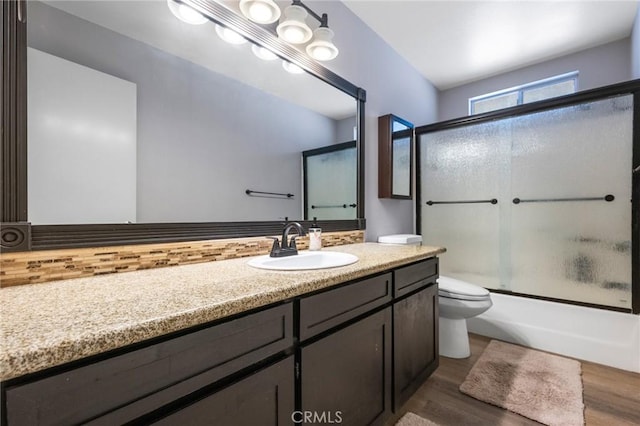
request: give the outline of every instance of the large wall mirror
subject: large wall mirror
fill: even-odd
[[[302,153],[352,142],[356,148],[342,183],[351,195],[349,214],[336,219],[327,208],[313,213],[327,230],[364,229],[362,150],[364,91],[317,64],[292,47],[279,41],[272,33],[238,16],[235,2],[218,3],[212,0],[184,0],[210,19],[202,25],[189,25],[173,17],[165,0],[143,1],[31,1],[3,7],[3,49],[12,47],[11,31],[19,36],[14,50],[27,61],[13,72],[24,85],[14,101],[27,117],[15,116],[11,125],[18,131],[2,141],[5,155],[9,144],[27,151],[10,156],[14,166],[25,168],[3,182],[3,190],[11,183],[12,196],[3,199],[13,205],[13,211],[3,209],[3,251],[170,241],[256,235],[278,231],[283,220],[303,220],[306,196],[303,182],[312,179],[315,187],[322,187],[322,174],[311,177],[303,176]],[[247,40],[242,44],[230,44],[217,35],[225,28],[233,28]],[[253,52],[264,46],[277,54],[275,60],[262,60]],[[282,62],[294,63],[305,71],[297,75],[285,71]],[[21,124],[26,130],[26,138],[19,132]],[[3,79],[13,71],[3,70]]]

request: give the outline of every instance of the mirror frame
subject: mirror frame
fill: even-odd
[[[378,198],[386,198],[412,200],[413,196],[413,185],[412,178],[413,174],[414,138],[414,125],[406,120],[392,114],[388,114],[383,116],[378,117]],[[394,121],[400,123],[407,127],[407,129],[395,133],[402,137],[409,136],[409,195],[393,194],[393,147],[394,139],[393,125]]]
[[[27,207],[27,35],[27,15],[26,0],[3,1],[1,9],[3,55],[2,62],[2,170],[0,186],[2,190],[0,212],[0,252],[9,252],[85,247],[96,247],[249,237],[280,234],[282,227],[282,221],[162,223],[63,225],[32,225],[28,222]],[[214,0],[178,0],[199,11],[214,22],[232,29],[254,43],[271,50],[279,56],[299,66],[315,77],[353,97],[356,102],[357,128],[356,146],[358,150],[357,167],[357,219],[318,221],[325,231],[365,230],[366,224],[365,216],[364,163],[364,124],[366,91],[320,65],[300,51],[278,39],[275,35],[241,16]],[[303,227],[311,224],[303,221]]]

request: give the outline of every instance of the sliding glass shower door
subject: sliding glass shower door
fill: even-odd
[[[512,120],[513,129],[511,186],[513,198],[521,201],[516,204],[512,203],[511,226],[511,272],[510,289],[515,292],[617,307],[631,308],[631,194],[633,99],[628,95],[517,117]]]
[[[547,298],[627,309],[631,308],[632,273],[631,236],[632,208],[633,95],[624,95],[495,119],[424,131],[418,130],[419,228],[427,244],[444,246],[448,249],[441,262],[441,273],[491,288]]]
[[[492,122],[446,130],[421,135],[418,140],[420,147],[419,169],[421,184],[421,212],[422,222],[421,231],[426,244],[444,246],[448,251],[441,256],[441,274],[469,281],[493,289],[506,288],[501,280],[500,254],[501,224],[500,204],[492,204],[492,200],[504,199],[504,189],[501,184],[509,174],[508,154],[510,150],[510,125],[505,122]]]

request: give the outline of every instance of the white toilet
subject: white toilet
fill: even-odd
[[[444,276],[440,276],[438,280],[439,288],[439,355],[454,358],[465,358],[470,356],[469,340],[466,320],[482,313],[489,309],[492,305],[489,291],[482,287],[463,281]]]

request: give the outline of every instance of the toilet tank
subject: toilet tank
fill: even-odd
[[[378,243],[388,244],[409,245],[422,245],[422,236],[414,234],[394,234],[392,235],[386,235],[378,237]]]

